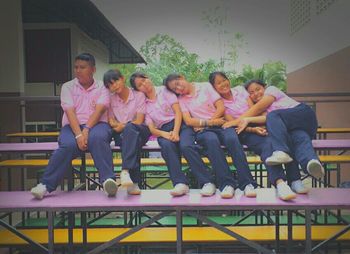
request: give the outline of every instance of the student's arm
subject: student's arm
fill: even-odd
[[[87,146],[89,131],[89,129],[96,125],[99,121],[101,117],[106,110],[107,109],[105,105],[101,104],[97,104],[95,110],[90,116],[86,124],[86,128],[83,129],[82,133],[85,139],[86,144]]]
[[[182,113],[180,108],[179,103],[174,103],[172,106],[173,111],[175,112],[174,127],[172,133],[171,131],[172,141],[177,142],[181,139],[180,138],[179,134],[181,126],[182,118]]]
[[[238,126],[239,123],[242,118],[247,117],[257,116],[263,113],[275,100],[275,98],[274,97],[270,95],[266,95],[258,102],[254,105],[248,110],[240,116],[240,117],[225,124],[225,128],[227,128],[233,126]]]
[[[163,131],[158,129],[159,128],[156,128],[153,122],[152,122],[148,124],[148,127],[152,135],[156,136],[157,137],[162,137],[166,139],[171,140],[171,136],[170,132]]]
[[[77,144],[80,150],[84,151],[87,150],[87,141],[82,132],[80,128],[80,125],[76,115],[75,110],[74,108],[70,108],[65,110],[69,123],[70,126],[73,132],[76,139]]]
[[[144,113],[137,112],[136,115],[135,121],[134,119],[132,122],[133,123],[137,125],[141,125],[144,121],[145,117]]]
[[[118,121],[116,119],[114,116],[110,116],[108,121],[113,130],[117,132],[118,133],[122,132],[124,130],[125,126],[125,124]]]
[[[246,129],[248,125],[252,123],[257,124],[262,124],[266,123],[266,116],[257,116],[255,117],[246,117],[241,119],[236,129],[236,132],[239,134]]]

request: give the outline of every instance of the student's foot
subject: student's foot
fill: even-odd
[[[133,184],[127,187],[127,193],[130,195],[140,195],[141,193],[141,191],[137,183],[133,183]]]
[[[205,183],[200,191],[200,194],[203,196],[211,196],[215,194],[216,190],[216,188],[214,184],[212,183],[206,183],[206,185]]]
[[[171,195],[175,197],[184,195],[188,193],[189,191],[189,186],[185,184],[181,183],[179,183],[174,186],[174,187],[170,192]]]
[[[293,160],[288,154],[282,151],[274,151],[271,156],[267,158],[265,162],[266,164],[266,165],[270,166],[284,164],[292,162]]]
[[[117,191],[118,187],[116,181],[111,178],[109,178],[103,182],[103,189],[106,194],[110,197],[112,197],[116,196]]]
[[[291,183],[291,188],[295,193],[300,194],[307,194],[309,190],[304,185],[301,180],[296,180]]]
[[[312,176],[318,179],[319,178],[323,177],[325,173],[324,174],[324,169],[322,165],[319,160],[313,159],[309,161],[307,165],[307,172]]]
[[[282,200],[286,201],[290,200],[295,199],[297,195],[291,189],[285,181],[278,183],[276,187],[277,191],[277,196]]]
[[[226,185],[223,190],[222,190],[220,194],[221,198],[223,198],[228,199],[233,197],[234,195],[234,188],[230,185]]]
[[[121,186],[124,187],[132,186],[133,185],[133,181],[131,180],[130,175],[128,171],[129,170],[122,170],[120,174],[120,176]]]
[[[37,199],[43,199],[43,198],[47,192],[47,190],[46,185],[45,185],[41,183],[37,184],[37,186],[33,187],[31,190],[32,195]]]
[[[256,195],[256,191],[253,185],[251,184],[249,184],[245,186],[244,191],[244,195],[247,197],[256,197],[257,193]]]

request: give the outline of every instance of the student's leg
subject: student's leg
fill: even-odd
[[[257,187],[257,182],[253,179],[246,157],[246,155],[243,150],[243,147],[240,142],[235,130],[232,128],[223,129],[221,128],[216,128],[220,138],[220,142],[225,146],[233,160],[233,164],[237,170],[239,188],[243,191],[246,185],[251,184],[255,187]]]
[[[227,163],[225,155],[223,150],[222,150],[219,138],[215,132],[209,130],[205,130],[197,134],[197,142],[204,147],[206,151],[214,172],[215,172],[217,183],[221,192],[226,186],[231,186],[234,188],[238,187],[236,181],[235,181]]]
[[[274,112],[277,112],[280,116],[283,122],[284,122],[288,132],[295,130],[302,130],[306,132],[309,136],[311,140],[312,139],[315,138],[318,126],[317,118],[315,113],[312,109],[312,108],[307,105],[303,103],[302,103],[297,106],[293,108],[281,110],[277,110]]]
[[[161,148],[161,153],[166,163],[169,172],[170,178],[171,179],[174,186],[179,183],[182,183],[188,185],[188,183],[187,179],[185,175],[182,171],[181,158],[180,150],[178,142],[173,142],[167,139],[160,137],[157,138],[158,142]],[[166,124],[164,124],[161,128],[161,130],[166,131],[168,132],[173,130],[174,125],[174,121],[171,122]]]
[[[213,183],[213,178],[203,161],[200,154],[198,145],[196,145],[195,139],[196,135],[193,128],[183,125],[181,129],[180,136],[180,148],[181,152],[187,161],[192,172],[197,180],[200,187],[207,183]]]
[[[58,184],[63,178],[66,171],[71,168],[71,161],[75,158],[82,154],[78,147],[74,134],[71,129],[69,125],[65,125],[61,130],[58,140],[59,147],[51,156],[47,167],[46,168],[44,173],[40,182],[45,185],[48,192],[52,192],[56,189]]]
[[[134,183],[140,183],[141,180],[140,165],[142,146],[147,142],[150,135],[150,132],[147,126],[143,125],[138,125],[131,123],[127,123],[121,135],[122,137],[121,147],[122,153],[122,169],[126,169],[130,171],[129,172],[131,179]]]
[[[95,125],[89,132],[88,144],[88,148],[93,158],[95,165],[99,172],[99,179],[102,184],[106,179],[111,178],[115,180],[115,176],[113,166],[113,159],[112,152],[110,147],[110,143],[112,132],[110,126],[106,123],[100,122]]]
[[[266,123],[268,133],[272,148],[272,151],[281,151],[290,155],[292,153],[290,149],[291,142],[286,124],[285,123],[282,119],[279,113],[279,112],[283,110],[278,110],[268,113]]]
[[[306,169],[307,169],[308,162],[314,159],[315,160],[319,160],[317,155],[313,147],[309,134],[302,130],[294,130],[290,132],[290,133],[292,141],[293,149],[295,156],[295,158],[299,164],[300,164],[302,169],[307,173]]]
[[[256,134],[252,133],[243,132],[243,133],[239,135],[239,137],[242,143],[243,144],[247,145],[249,149],[253,151],[256,154],[260,156],[262,161],[265,162],[265,161],[272,153],[272,147],[269,138],[264,136],[260,136]],[[284,170],[281,165],[270,166],[265,164],[266,169],[268,174],[268,178],[271,184],[275,186],[278,179],[280,179],[284,181],[286,180],[286,176],[284,172]]]

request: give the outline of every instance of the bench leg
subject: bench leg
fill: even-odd
[[[307,254],[311,254],[312,248],[311,230],[311,211],[309,210],[305,210],[305,244],[305,253]]]
[[[182,211],[180,210],[176,210],[176,224],[177,238],[176,242],[177,254],[181,254],[182,252],[182,243],[183,239],[182,228]]]

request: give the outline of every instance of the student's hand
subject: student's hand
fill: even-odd
[[[171,141],[175,142],[179,142],[180,139],[179,135],[180,134],[174,131],[172,131],[170,132],[171,140]]]
[[[238,121],[237,120],[234,120],[226,122],[222,125],[222,128],[226,129],[227,128],[234,127],[232,126],[237,126],[238,125]]]
[[[83,135],[79,137],[76,139],[76,140],[78,147],[81,151],[86,151],[87,149],[87,145],[83,136]]]
[[[205,128],[203,127],[193,127],[193,129],[195,132],[199,132],[203,130]]]
[[[172,140],[171,133],[170,132],[162,131],[161,133],[161,137],[162,137],[168,140],[172,141],[171,138]]]
[[[221,126],[225,123],[225,119],[223,117],[221,118],[212,119],[208,120],[208,126]]]
[[[247,126],[248,126],[249,122],[247,119],[243,118],[244,119],[241,119],[237,127],[236,126],[236,130],[237,134],[239,134],[244,131]]]
[[[89,130],[90,129],[84,128],[82,132],[82,134],[85,146],[86,146],[86,150],[88,147],[88,142]]]
[[[258,135],[263,136],[267,136],[268,134],[266,129],[262,127],[253,127],[252,129],[254,130],[252,131]]]
[[[125,126],[125,124],[121,123],[117,123],[115,127],[112,129],[118,133],[120,133],[124,130]]]

